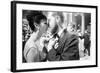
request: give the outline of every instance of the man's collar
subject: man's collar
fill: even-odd
[[[62,28],[58,33],[59,38],[60,37],[62,33],[63,33],[66,28]]]

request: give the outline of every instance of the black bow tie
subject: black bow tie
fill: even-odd
[[[60,38],[60,37],[57,33],[53,35],[53,38],[57,38],[55,37],[59,38]]]
[[[84,37],[83,36],[79,36],[80,39],[84,39]]]

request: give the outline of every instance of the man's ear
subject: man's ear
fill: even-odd
[[[59,15],[58,17],[57,15],[55,19],[58,24],[60,20],[60,19]]]

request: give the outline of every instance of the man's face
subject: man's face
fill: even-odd
[[[52,16],[48,18],[49,28],[51,32],[51,33],[55,33],[56,32],[58,27],[57,26],[59,25],[57,25],[55,17]]]

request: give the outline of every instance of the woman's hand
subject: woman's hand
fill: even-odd
[[[49,52],[53,47],[54,45],[55,50],[58,46],[57,40],[59,40],[57,38],[54,38],[50,39],[50,40],[48,44],[47,49]]]

